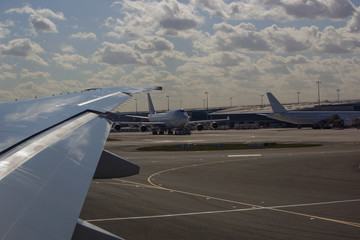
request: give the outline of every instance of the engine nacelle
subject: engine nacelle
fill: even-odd
[[[219,126],[217,122],[213,122],[212,124],[211,122],[211,126],[213,129],[217,129]]]
[[[120,131],[121,129],[121,125],[115,123],[113,126],[113,129],[117,131]]]
[[[143,125],[142,124],[139,128],[140,131],[142,132],[146,132],[148,128],[147,126]]]
[[[202,124],[198,124],[196,127],[197,130],[200,131],[204,129],[203,125]]]
[[[351,127],[353,125],[353,121],[350,119],[344,118],[346,119],[341,120],[343,121],[343,126],[346,127]]]

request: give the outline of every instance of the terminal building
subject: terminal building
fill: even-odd
[[[216,111],[209,113],[210,119],[217,119],[226,118],[228,115],[230,120],[229,119],[228,128],[241,129],[266,128],[276,128],[283,127],[281,128],[292,127],[298,127],[297,125],[272,119],[266,117],[266,113],[267,114],[272,112],[270,105],[261,106],[257,105],[253,106],[246,106],[230,108]],[[360,111],[360,101],[348,101],[341,103],[331,103],[327,102],[319,106],[315,103],[289,104],[282,105],[289,111]]]

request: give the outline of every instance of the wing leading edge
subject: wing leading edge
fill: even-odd
[[[14,106],[10,110],[11,103],[0,104],[0,111],[4,110],[0,120],[0,143],[1,149],[0,166],[0,239],[71,239],[84,201],[89,187],[100,158],[104,158],[103,148],[110,130],[110,123],[100,115],[113,109],[128,99],[132,93],[152,90],[157,88],[109,88],[107,89],[98,89],[75,94],[66,95],[50,98],[13,102]],[[113,155],[107,158],[117,159]],[[39,102],[40,106],[36,106]]]

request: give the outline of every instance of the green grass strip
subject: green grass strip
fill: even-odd
[[[321,146],[321,144],[310,144],[296,143],[292,144],[264,143],[256,143],[242,144],[221,143],[217,144],[189,144],[167,145],[158,146],[142,147],[136,150],[143,151],[205,151],[228,150],[239,150],[256,149],[279,148],[295,148],[310,147],[314,147]]]

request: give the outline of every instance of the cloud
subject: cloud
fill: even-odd
[[[6,72],[0,71],[0,80],[16,79],[17,75],[16,73]]]
[[[215,1],[211,0],[197,0],[193,2],[198,5],[202,10],[206,11],[211,14],[209,15],[221,17],[225,19],[230,18],[229,11],[230,10],[229,5],[227,5],[224,1],[220,0]]]
[[[240,49],[257,52],[266,51],[271,51],[271,43],[258,32],[255,30],[255,26],[251,24],[246,24],[242,23],[236,26],[233,26],[227,23],[223,22],[224,23],[214,24],[214,29],[218,31],[203,45],[206,46],[213,46],[214,50],[227,51],[232,51],[238,49]],[[199,43],[198,46],[202,46]]]
[[[64,52],[75,52],[75,50],[73,46],[69,45],[64,45],[61,47],[61,51]]]
[[[315,26],[296,28],[292,27],[282,28],[275,25],[265,28],[261,31],[257,31],[255,26],[249,22],[248,24],[242,23],[234,26],[225,22],[214,24],[215,34],[208,37],[204,37],[199,39],[195,39],[194,47],[204,52],[225,51],[243,51],[257,53],[295,53],[308,51],[309,52],[317,53],[340,54],[355,53],[360,51],[360,39],[358,34],[349,32],[347,27],[337,29],[332,26],[325,27],[322,32]]]
[[[346,27],[347,28],[349,32],[355,33],[359,33],[360,31],[360,7],[359,7],[351,19],[348,23]]]
[[[40,15],[35,15],[31,14],[29,18],[29,20],[32,26],[38,31],[40,31],[50,33],[57,33],[58,31],[54,23],[47,18]]]
[[[103,63],[113,65],[118,65],[141,64],[145,64],[145,59],[141,57],[141,55],[139,52],[135,51],[130,47],[124,44],[116,44],[105,42],[104,44],[103,42],[104,48],[100,49],[96,52],[94,53],[93,58],[94,61],[99,63]]]
[[[237,53],[233,52],[216,52],[218,53],[213,53],[208,56],[208,60],[210,61],[206,61],[211,65],[217,67],[231,67],[238,66],[242,63],[246,62],[250,62],[250,58],[242,54]]]
[[[31,25],[36,31],[40,31],[48,33],[57,33],[58,31],[55,24],[48,18],[52,18],[60,20],[65,20],[65,18],[62,12],[56,13],[49,9],[41,9],[35,10],[30,7],[30,5],[27,5],[21,8],[15,8],[5,11],[5,13],[11,13],[28,14],[29,16],[29,21]]]
[[[84,40],[85,39],[91,39],[96,40],[97,38],[96,39],[96,34],[91,32],[87,33],[85,32],[78,32],[80,33],[73,34],[68,37],[71,38],[76,39],[76,38]]]
[[[144,37],[146,38],[130,41],[129,40],[129,45],[133,46],[134,48],[135,49],[141,51],[169,51],[173,50],[174,46],[174,44],[167,40],[166,39],[154,36],[155,37]]]
[[[160,21],[159,23],[162,28],[178,31],[180,31],[187,30],[192,28],[196,28],[197,24],[193,19],[183,19],[179,18],[167,17]]]
[[[194,0],[193,2],[196,6],[209,13],[210,15],[220,17],[224,19],[270,19],[283,22],[295,19],[333,19],[335,20],[350,17],[354,14],[355,8],[350,0],[314,0],[310,1],[298,0],[299,1],[291,0],[266,0],[238,1],[234,2],[232,1],[228,4],[222,0],[215,1],[207,0]]]
[[[125,37],[138,38],[136,37],[147,36],[157,31],[160,31],[168,35],[179,35],[179,32],[190,30],[195,28],[203,23],[203,18],[198,15],[193,5],[180,3],[176,0],[160,1],[134,1],[124,0],[122,4],[117,3],[112,5],[114,7],[121,7],[121,12],[123,13],[124,17],[120,19],[108,18],[104,25],[112,30],[106,35],[118,38]]]
[[[9,70],[13,69],[13,66],[12,66],[8,64],[1,64],[0,67],[0,72],[4,71],[5,70]]]
[[[48,64],[36,54],[40,53],[45,51],[38,44],[33,42],[29,39],[25,38],[22,39],[14,39],[10,41],[9,41],[8,45],[6,45],[0,44],[0,57],[4,57],[8,56],[15,57],[24,57],[28,60],[33,61],[41,65],[47,66]]]
[[[8,29],[7,28],[7,27],[12,26],[14,26],[14,22],[9,20],[6,20],[5,23],[0,22],[0,38],[5,38],[6,36],[10,34],[10,30]]]
[[[315,19],[323,18],[336,19],[343,19],[352,16],[355,10],[354,6],[350,0],[327,0],[297,1],[290,0],[284,1],[272,1],[260,0],[264,6],[271,6],[269,7],[277,6],[281,7],[288,15],[296,18]]]
[[[63,55],[56,53],[52,59],[55,63],[59,65],[63,68],[69,70],[73,70],[77,69],[76,65],[89,63],[88,62],[88,59],[80,55],[76,54],[65,54]]]
[[[20,74],[20,77],[24,79],[44,78],[46,79],[51,77],[51,74],[47,72],[39,72],[41,71],[34,72],[30,72],[30,70],[24,68],[24,70],[23,68]]]
[[[15,96],[29,97],[33,97],[37,96],[38,97],[42,96],[51,95],[52,91],[49,90],[47,85],[45,84],[40,85],[35,83],[31,81],[26,81],[28,82],[19,83],[14,90],[15,92]]]

